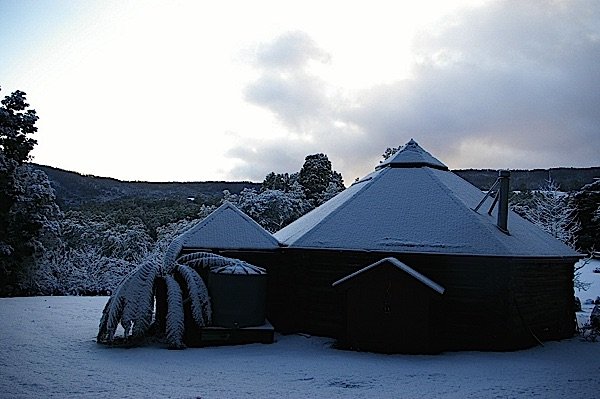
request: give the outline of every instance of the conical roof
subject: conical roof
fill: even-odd
[[[411,253],[430,253],[499,256],[548,257],[578,257],[576,252],[513,212],[509,212],[508,229],[511,234],[505,234],[496,225],[497,206],[491,216],[486,213],[493,199],[488,199],[477,213],[473,210],[484,196],[481,190],[447,169],[444,165],[412,140],[388,162],[379,165],[374,172],[351,186],[330,200],[273,235],[284,246],[300,248],[337,249]]]
[[[279,247],[278,241],[266,230],[232,204],[228,202],[226,202],[214,211],[199,223],[183,234],[182,239],[184,248],[235,249],[273,249]]]

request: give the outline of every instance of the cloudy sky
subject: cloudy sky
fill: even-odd
[[[263,179],[267,172],[297,172],[307,154],[325,152],[347,183],[372,171],[386,147],[402,145],[412,137],[451,168],[534,168],[600,165],[600,1],[486,1],[482,0],[397,2],[393,1],[120,1],[0,0],[0,84],[2,97],[17,89],[25,91],[40,116],[34,162],[85,173],[131,180],[172,181]]]

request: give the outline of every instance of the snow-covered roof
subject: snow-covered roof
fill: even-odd
[[[513,212],[509,212],[508,226],[509,234],[503,233],[497,226],[497,205],[491,215],[486,214],[493,200],[489,197],[478,212],[473,211],[484,195],[480,190],[452,172],[434,165],[436,160],[411,140],[404,148],[417,148],[413,152],[424,159],[431,157],[426,163],[406,162],[404,167],[393,167],[391,162],[378,166],[376,171],[354,184],[330,200],[273,235],[284,246],[305,248],[363,250],[389,252],[538,257],[577,257],[578,253]],[[412,160],[416,158],[412,155],[404,155]],[[397,157],[410,151],[403,150]]]
[[[403,271],[422,283],[440,294],[445,292],[444,288],[410,267],[393,257],[389,257],[383,259],[345,277],[333,283],[332,286],[338,286],[343,284],[368,271],[378,267],[383,264],[389,264]]]
[[[257,223],[229,202],[226,202],[214,211],[198,224],[182,235],[183,248],[239,249],[273,249],[279,247],[278,241],[267,231]]]

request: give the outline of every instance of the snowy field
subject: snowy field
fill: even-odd
[[[407,398],[430,397],[457,398],[501,398],[524,397],[557,398],[596,398],[600,392],[600,343],[583,342],[578,338],[550,343],[527,350],[507,353],[450,352],[435,356],[382,355],[341,351],[330,348],[332,340],[319,337],[277,336],[277,343],[171,351],[157,347],[146,347],[127,349],[102,347],[95,343],[98,322],[107,297],[34,297],[34,298],[0,298],[0,397],[5,398],[148,398]],[[588,292],[580,295],[582,300],[600,295],[600,274],[591,273],[591,269],[600,266],[598,262],[584,271],[586,278],[595,284]]]

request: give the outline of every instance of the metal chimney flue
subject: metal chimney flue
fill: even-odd
[[[498,196],[499,200],[499,204],[497,216],[497,225],[500,230],[507,234],[509,233],[508,228],[508,211],[509,207],[508,203],[510,184],[510,171],[506,170],[500,170],[498,179],[499,183]]]

